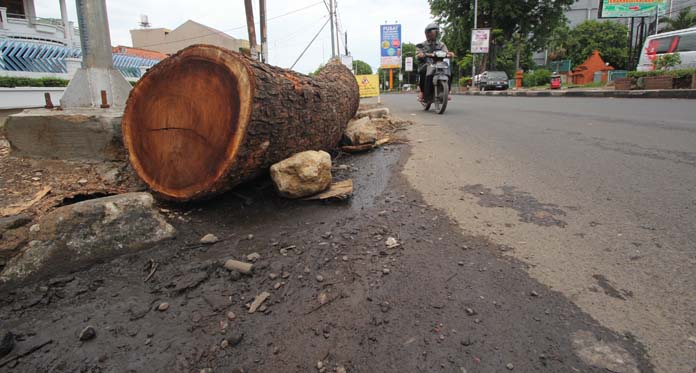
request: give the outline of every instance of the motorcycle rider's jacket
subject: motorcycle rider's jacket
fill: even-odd
[[[440,51],[449,52],[447,46],[443,42],[435,40],[431,41],[427,40],[423,42],[416,45],[416,53],[422,53],[424,54],[433,53],[436,51]],[[422,70],[428,67],[423,63],[427,57],[425,58],[419,59],[420,66],[418,70]]]

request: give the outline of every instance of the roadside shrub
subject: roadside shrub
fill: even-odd
[[[460,87],[470,86],[472,82],[472,78],[470,77],[463,77],[459,79],[458,83]]]
[[[669,54],[665,54],[656,58],[653,62],[656,70],[665,70],[671,67],[681,64],[681,58],[679,54],[675,53],[671,53]]]
[[[525,73],[523,77],[523,86],[528,88],[538,86],[549,84],[551,79],[552,74],[550,70],[546,69],[538,69],[532,72]]]
[[[693,77],[696,72],[696,69],[693,68],[689,69],[665,70],[643,71],[632,71],[628,73],[627,77],[632,79],[632,84],[641,88],[641,84],[638,84],[642,77],[643,78],[653,76],[659,76],[668,75],[675,78],[674,83],[674,88],[690,88],[691,86]]]
[[[45,78],[35,79],[40,81],[43,87],[65,87],[68,85],[69,81],[64,79],[47,77],[48,78]]]
[[[69,81],[67,80],[56,78],[51,78],[49,77],[36,79],[32,78],[16,77],[0,77],[0,87],[10,88],[19,87],[64,87],[68,85]]]

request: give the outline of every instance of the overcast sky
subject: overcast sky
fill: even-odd
[[[163,27],[173,29],[190,19],[225,32],[234,37],[248,39],[243,0],[201,0],[194,2],[187,0],[106,0],[111,34],[112,45],[132,45],[129,30],[139,27],[140,14],[148,15],[152,27]],[[376,69],[379,63],[379,26],[387,22],[392,23],[396,21],[402,24],[403,42],[422,42],[424,28],[431,20],[427,0],[338,0],[337,7],[341,31],[347,31],[349,50],[354,58],[364,60]],[[311,0],[299,0],[293,1],[267,0],[269,52],[269,59],[271,64],[289,68],[328,18],[328,13],[323,1]],[[331,56],[330,28],[328,24],[294,69],[304,73],[311,72]],[[35,0],[38,17],[60,17],[59,0]],[[67,0],[70,21],[77,23],[74,0]],[[255,20],[258,23],[258,1],[254,0]],[[307,9],[284,15],[302,8]]]

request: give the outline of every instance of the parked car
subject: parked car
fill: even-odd
[[[696,27],[680,30],[649,36],[646,40],[640,55],[639,62],[637,68],[638,71],[650,71],[655,69],[653,62],[656,58],[668,53],[678,53],[682,63],[674,67],[674,69],[696,68]]]
[[[507,90],[509,87],[509,82],[507,74],[503,71],[486,71],[481,74],[477,75],[477,82],[476,86],[482,91],[489,90]]]

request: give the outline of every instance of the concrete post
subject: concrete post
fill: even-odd
[[[83,54],[83,68],[113,68],[113,61],[108,21],[106,10],[105,0],[76,0],[81,43]]]
[[[82,63],[82,68],[78,70],[66,89],[65,93],[61,99],[61,107],[66,108],[85,108],[89,107],[98,108],[102,105],[101,91],[106,91],[107,104],[115,108],[124,108],[131,86],[121,73],[114,69],[105,0],[76,0],[81,45],[83,54]]]
[[[68,15],[66,3],[66,0],[59,0],[61,16],[62,21],[64,29],[64,38],[68,41],[68,45],[72,45],[71,40],[72,42],[72,31],[70,23],[68,19]]]

